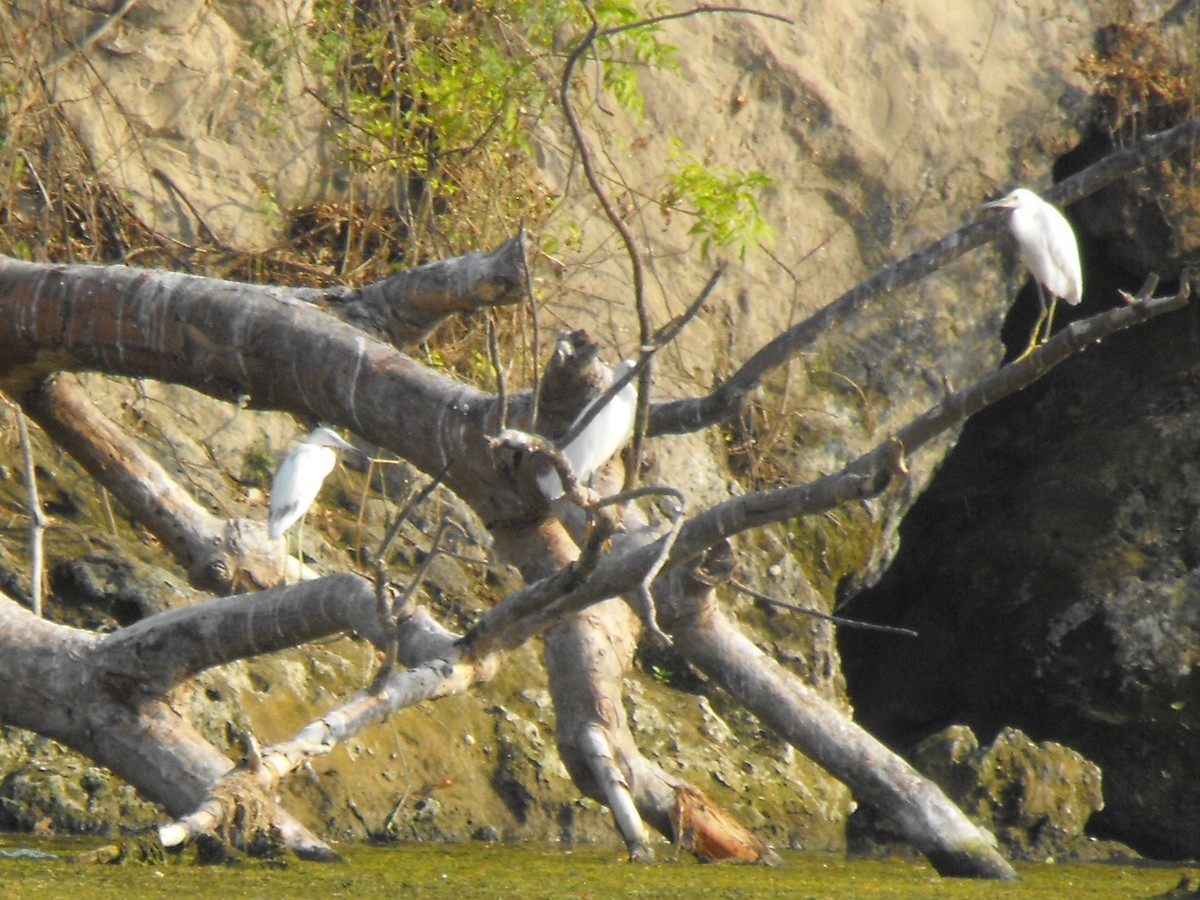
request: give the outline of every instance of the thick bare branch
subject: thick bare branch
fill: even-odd
[[[46,377],[60,370],[94,370],[184,384],[221,399],[248,398],[250,407],[286,410],[345,426],[373,442],[393,450],[427,473],[437,473],[454,458],[445,482],[486,520],[531,514],[514,485],[496,470],[484,438],[496,430],[496,398],[436,373],[281,289],[122,267],[51,266],[0,258],[0,344],[10,349],[0,362],[0,388],[19,401]],[[525,424],[528,397],[511,399],[510,416],[514,423]]]
[[[251,602],[237,595],[162,612],[104,636],[95,647],[95,664],[98,670],[139,682],[141,691],[160,695],[186,678],[212,666],[275,651],[342,632],[356,634],[381,647],[385,644],[372,584],[357,575],[342,573],[257,593]]]
[[[390,343],[401,349],[415,345],[426,339],[436,326],[451,316],[487,307],[518,304],[524,300],[526,281],[525,233],[523,229],[494,251],[472,253],[398,272],[381,281],[348,291],[296,291],[301,298],[326,301],[329,309],[350,324],[387,336]]]
[[[686,520],[668,556],[667,567],[683,563],[730,536],[761,526],[824,511],[850,501],[872,497],[883,491],[897,474],[904,454],[911,454],[938,435],[958,425],[983,408],[1031,384],[1052,367],[1108,335],[1149,318],[1184,307],[1190,295],[1190,277],[1183,278],[1178,295],[1146,300],[1072,323],[1023,361],[1008,365],[948,398],[839,471],[809,483],[753,493],[729,499]],[[606,557],[584,578],[569,567],[514,593],[486,612],[462,640],[473,654],[516,647],[566,611],[578,611],[609,597],[633,591],[661,553],[666,537],[653,544]]]
[[[853,790],[856,796],[899,825],[908,840],[944,875],[1015,879],[1017,874],[998,851],[994,837],[978,828],[931,782],[783,669],[730,624],[714,603],[705,608],[679,609],[673,632],[677,647],[688,659],[731,691],[744,706]]]
[[[95,651],[101,640],[98,635],[39,619],[6,596],[0,593],[0,684],[0,720],[61,741],[105,766],[137,788],[146,797],[161,804],[171,815],[183,815],[203,802],[211,785],[231,766],[227,758],[195,731],[190,722],[170,703],[144,695],[138,678],[107,677],[95,668]],[[267,811],[286,844],[301,856],[317,859],[333,859],[337,855],[272,800]]]
[[[655,435],[696,431],[737,414],[746,396],[758,386],[766,374],[785,363],[823,334],[833,333],[839,325],[889,293],[913,283],[938,270],[965,253],[1002,235],[1007,227],[1003,216],[991,216],[967,225],[875,273],[807,319],[784,332],[759,349],[733,375],[707,396],[670,401],[652,407],[648,434]],[[1200,141],[1200,115],[1166,131],[1151,135],[1126,148],[1111,154],[1045,192],[1048,199],[1060,204],[1073,202],[1150,164]]]

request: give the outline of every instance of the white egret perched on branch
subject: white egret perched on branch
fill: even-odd
[[[268,531],[271,540],[278,540],[297,521],[302,522],[297,536],[297,556],[302,570],[302,541],[303,519],[316,497],[325,479],[332,470],[336,461],[335,448],[361,454],[359,450],[326,427],[319,427],[310,433],[306,440],[292,451],[281,463],[272,482],[269,501]]]
[[[1073,230],[1061,212],[1031,191],[1020,188],[998,200],[983,204],[981,208],[998,208],[1012,210],[1009,222],[1010,229],[1018,244],[1021,257],[1035,280],[1041,308],[1029,345],[1019,359],[1031,352],[1038,343],[1042,343],[1049,338],[1057,299],[1061,298],[1071,305],[1079,305],[1082,295],[1082,279],[1078,248]],[[1048,305],[1042,288],[1052,296]]]
[[[560,449],[570,463],[577,481],[582,485],[608,460],[623,448],[632,436],[637,402],[637,384],[632,380],[608,400],[578,435]],[[538,475],[538,485],[548,499],[553,500],[563,495],[563,486],[557,472],[552,470]],[[625,359],[615,369],[613,376],[614,383],[635,367],[637,360]],[[588,403],[575,419],[572,428],[586,416],[601,399],[602,395]]]

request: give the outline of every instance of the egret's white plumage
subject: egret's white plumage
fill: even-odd
[[[613,396],[578,435],[561,449],[570,463],[578,482],[584,484],[602,465],[623,448],[632,436],[637,402],[637,390],[635,381],[631,381]],[[557,472],[551,470],[538,476],[538,484],[548,499],[555,500],[563,494],[563,488]],[[613,376],[615,382],[636,366],[636,360],[625,359],[617,367]],[[576,418],[576,423],[584,418],[601,398],[597,397],[588,403]]]
[[[322,427],[316,429],[295,449],[281,463],[272,482],[269,503],[268,529],[271,539],[277,539],[306,514],[317,495],[324,480],[332,470],[336,461],[335,449],[359,451],[327,428]]]
[[[999,200],[984,204],[984,208],[1010,209],[1009,227],[1017,242],[1022,260],[1039,285],[1039,293],[1043,287],[1052,297],[1047,311],[1043,297],[1043,311],[1035,327],[1031,347],[1037,343],[1038,332],[1045,320],[1046,326],[1044,337],[1048,337],[1053,318],[1054,305],[1059,297],[1070,305],[1077,305],[1082,299],[1082,277],[1077,241],[1069,223],[1059,210],[1028,189],[1019,188]]]

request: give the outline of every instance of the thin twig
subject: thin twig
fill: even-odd
[[[641,610],[644,626],[651,635],[667,645],[671,646],[671,639],[661,629],[658,623],[656,609],[651,590],[651,586],[668,559],[683,522],[687,506],[686,496],[677,489],[665,487],[653,488],[655,493],[673,497],[678,502],[671,516],[671,526],[662,543],[662,548],[658,558],[653,565],[648,568],[638,587],[638,593],[641,603]]]
[[[123,4],[103,21],[76,46],[70,47],[45,66],[41,72],[42,77],[49,76],[76,57],[85,53],[123,18],[135,4],[138,0],[126,0]]]
[[[99,485],[102,503],[110,529],[111,534],[115,537],[118,535],[117,526],[109,492],[103,484]]]
[[[754,589],[734,579],[730,579],[729,584],[737,590],[761,602],[827,621],[841,626],[902,635],[910,637],[919,637],[918,632],[907,628],[870,623],[838,616],[777,599]]]
[[[507,427],[508,413],[508,398],[505,379],[500,354],[496,330],[495,314],[493,310],[489,309],[486,316],[487,330],[487,336],[490,360],[495,374],[497,389],[497,402],[499,413],[499,425],[502,429]]]
[[[522,260],[525,288],[525,300],[529,310],[531,327],[531,343],[533,351],[530,355],[532,360],[532,406],[529,420],[531,429],[537,421],[540,402],[541,386],[541,376],[539,364],[540,338],[540,326],[534,294],[532,274],[527,253],[522,253]],[[520,234],[524,236],[524,225],[522,224]]]
[[[29,154],[24,148],[17,151],[24,161],[30,172],[36,184],[43,199],[44,206],[43,211],[47,214],[54,208],[54,204],[51,199],[48,191],[37,171]]]
[[[572,134],[586,179],[610,223],[621,239],[630,263],[640,343],[643,349],[650,345],[652,325],[646,303],[644,262],[633,233],[607,194],[595,170],[587,142],[570,98],[571,76],[578,61],[599,39],[638,29],[654,27],[665,22],[699,15],[732,13],[771,19],[790,25],[793,21],[779,15],[762,11],[732,7],[702,6],[680,12],[656,16],[602,30],[591,3],[585,0],[583,4],[590,21],[589,29],[570,53],[564,65],[560,86],[560,99],[565,118]],[[651,354],[643,356],[638,373],[638,391],[633,432],[629,448],[624,483],[625,490],[633,488],[639,476],[650,419],[649,395],[652,382]]]
[[[708,14],[735,14],[746,15],[773,20],[788,25],[794,25],[795,21],[782,15],[762,10],[741,7],[701,5],[688,10],[651,17],[634,22],[602,30],[596,37],[603,38],[624,32],[658,25],[668,21],[677,20]]]
[[[563,69],[560,87],[560,100],[565,118],[573,136],[585,178],[611,225],[621,238],[630,263],[636,313],[638,318],[640,345],[645,346],[650,343],[651,325],[645,301],[645,283],[644,264],[635,237],[608,195],[595,169],[587,141],[570,97],[571,80],[576,63],[593,44],[601,29],[591,2],[582,3],[590,20],[589,29],[569,55]],[[648,419],[648,396],[650,384],[649,356],[642,359],[644,366],[639,373],[639,390],[630,455],[631,462],[626,471],[626,487],[632,487],[639,469],[643,443]]]
[[[386,562],[386,556],[401,527],[415,507],[429,497],[432,493],[443,481],[449,470],[456,460],[452,459],[437,473],[427,485],[410,498],[390,526],[375,555],[374,563],[377,568],[382,568]]]
[[[577,437],[616,394],[646,369],[652,356],[676,338],[688,323],[693,320],[709,297],[726,269],[723,265],[715,269],[705,286],[683,314],[673,319],[657,331],[643,350],[642,354],[632,369],[619,379],[615,379],[608,389],[575,420],[569,430],[557,443],[564,447]],[[633,490],[633,486],[626,480],[624,492]],[[639,382],[639,395],[644,391]]]
[[[152,167],[150,173],[158,179],[184,204],[195,218],[197,223],[197,232],[201,238],[219,249],[228,253],[235,254],[239,252],[236,248],[222,240],[208,224],[203,214],[195,205],[188,196],[165,171],[157,167]]]
[[[382,566],[377,571],[377,598],[380,608],[381,628],[387,636],[387,648],[379,668],[372,680],[369,692],[377,692],[391,674],[397,661],[399,640],[399,625],[413,614],[413,597],[439,553],[442,539],[447,529],[454,528],[461,532],[462,528],[443,516],[433,537],[430,548],[398,599],[393,598],[390,593],[390,586],[384,582]]]

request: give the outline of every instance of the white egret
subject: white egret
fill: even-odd
[[[302,569],[302,539],[303,519],[316,497],[325,479],[332,470],[336,461],[335,449],[362,452],[327,428],[318,427],[282,461],[272,482],[269,501],[268,530],[271,540],[278,540],[297,521],[302,522],[297,537],[297,555]]]
[[[614,395],[577,436],[561,449],[570,463],[579,484],[585,484],[598,468],[623,448],[632,436],[637,402],[637,390],[635,381],[631,381]],[[538,485],[548,499],[553,500],[563,495],[563,487],[557,472],[551,470],[538,476]],[[617,366],[613,376],[614,383],[637,365],[634,359],[625,359]],[[584,407],[574,421],[579,422],[601,398],[596,397]]]
[[[1051,330],[1056,302],[1060,298],[1072,306],[1080,303],[1082,295],[1082,277],[1077,242],[1071,226],[1059,210],[1029,190],[1020,187],[1001,199],[984,204],[981,208],[1010,209],[1009,227],[1018,244],[1021,258],[1035,279],[1042,310],[1035,325],[1029,346],[1021,356],[1028,355],[1037,344],[1048,339]],[[1047,306],[1043,288],[1052,296]]]

